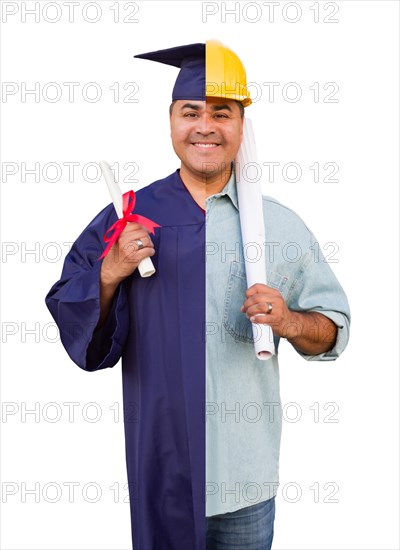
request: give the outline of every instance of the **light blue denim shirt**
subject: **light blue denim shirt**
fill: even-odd
[[[270,498],[277,493],[280,442],[282,419],[279,384],[278,355],[267,361],[260,361],[255,355],[251,323],[240,309],[245,299],[246,281],[235,178],[232,170],[231,178],[221,192],[207,198],[206,203],[206,478],[206,515],[210,516],[234,511]],[[332,319],[339,329],[335,347],[328,352],[315,356],[301,355],[308,360],[335,360],[348,344],[350,313],[346,296],[319,248],[313,235],[301,219],[291,210],[270,197],[263,197],[266,242],[267,284],[279,290],[290,309],[297,311],[317,311]],[[274,337],[277,352],[280,338]]]

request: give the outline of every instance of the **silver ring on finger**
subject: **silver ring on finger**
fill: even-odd
[[[268,309],[266,314],[271,314],[273,309],[272,303],[268,303]]]
[[[144,245],[141,239],[137,239],[136,242],[138,246],[138,250],[142,250],[140,249],[144,248]]]

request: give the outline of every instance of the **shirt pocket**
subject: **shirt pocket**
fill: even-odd
[[[226,331],[233,336],[236,340],[247,343],[254,342],[253,335],[252,324],[248,319],[245,314],[240,311],[242,305],[246,298],[247,282],[245,268],[245,264],[241,262],[237,262],[233,261],[231,264],[227,286],[225,294],[224,306],[223,325]],[[284,297],[286,289],[288,278],[273,271],[267,270],[267,285],[277,289]]]

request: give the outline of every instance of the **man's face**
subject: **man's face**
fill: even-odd
[[[240,109],[235,101],[222,98],[207,98],[207,101],[184,100],[176,100],[170,118],[172,145],[182,164],[182,168],[188,172],[192,177],[206,181],[230,173],[230,164],[234,159],[241,143],[243,127],[243,119],[240,115]]]

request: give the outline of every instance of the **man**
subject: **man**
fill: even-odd
[[[161,225],[152,237],[140,223],[128,224],[107,256],[99,263],[104,233],[117,217],[110,205],[96,217],[77,240],[66,259],[62,275],[47,297],[47,305],[59,326],[62,341],[72,359],[83,369],[91,371],[114,366],[122,355],[127,466],[130,491],[133,545],[136,550],[177,550],[269,548],[272,540],[280,430],[278,367],[276,358],[261,366],[255,356],[247,328],[251,321],[272,324],[277,347],[280,336],[287,337],[300,353],[309,358],[334,359],[347,340],[347,300],[326,263],[311,265],[308,247],[313,237],[298,217],[274,201],[265,200],[266,227],[281,250],[290,239],[299,241],[301,262],[287,265],[283,258],[272,259],[268,285],[256,285],[247,290],[240,251],[232,262],[209,252],[211,242],[213,250],[231,249],[229,243],[241,243],[233,163],[242,139],[243,108],[251,103],[245,84],[245,71],[235,54],[214,40],[203,44],[196,44],[135,56],[180,67],[170,109],[172,145],[181,162],[179,171],[138,191],[136,211]],[[278,405],[273,421],[253,430],[239,423],[219,422],[217,414],[208,414],[227,402],[245,403],[256,398]],[[268,484],[258,499],[240,497],[233,503],[221,498],[221,488],[230,482]],[[142,280],[136,268],[141,260],[150,255],[157,269],[154,276]],[[211,59],[223,77],[210,80],[206,74]],[[204,336],[211,322],[223,330],[223,337]],[[207,510],[204,506],[206,480],[205,401],[207,406]],[[225,84],[231,78],[239,83],[237,88]],[[207,207],[207,236],[204,216]]]

